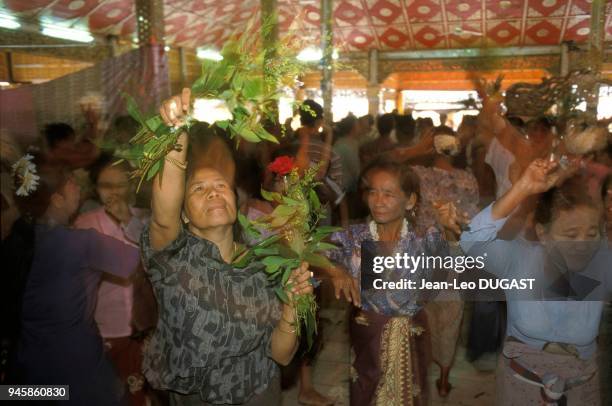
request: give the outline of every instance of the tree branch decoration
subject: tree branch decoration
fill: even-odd
[[[284,291],[291,272],[305,260],[312,266],[326,268],[331,266],[330,261],[321,254],[336,247],[324,241],[332,232],[339,230],[335,227],[320,226],[318,222],[326,216],[314,188],[320,183],[315,181],[316,167],[307,169],[301,178],[292,158],[284,156],[278,158],[268,166],[269,170],[282,178],[283,186],[282,193],[262,190],[262,197],[277,205],[272,213],[253,221],[248,220],[244,215],[239,214],[239,220],[246,233],[260,241],[250,249],[237,253],[234,263],[237,267],[243,267],[254,261],[262,263],[270,281],[277,283],[276,293],[283,302],[288,303],[289,299]],[[301,327],[305,328],[309,349],[312,344],[316,328],[316,302],[313,294],[295,296],[296,322],[295,327],[298,335],[302,334]],[[267,238],[262,238],[262,231],[266,231],[272,235]]]
[[[295,36],[288,36],[272,45],[275,57],[265,61],[266,50],[262,45],[262,39],[273,27],[271,18],[262,23],[261,31],[255,30],[251,21],[248,28],[239,36],[234,36],[227,41],[221,51],[222,61],[203,61],[202,66],[202,74],[191,86],[193,99],[200,98],[222,100],[230,112],[232,118],[211,122],[226,131],[230,138],[257,143],[263,141],[278,142],[275,136],[268,132],[261,123],[267,120],[276,121],[276,106],[284,87],[296,87],[297,79],[304,70],[304,65],[295,58],[298,41]],[[188,130],[196,121],[192,115],[187,116],[183,126],[175,128],[165,125],[160,115],[155,115],[147,118],[141,113],[134,99],[126,94],[128,112],[140,125],[140,130],[131,140],[128,148],[119,149],[116,154],[119,158],[127,160],[136,168],[130,176],[139,180],[138,190],[143,181],[151,179],[163,169],[163,159],[166,154],[177,147],[176,141],[180,133]]]

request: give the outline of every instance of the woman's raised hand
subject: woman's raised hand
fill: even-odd
[[[428,128],[422,133],[419,141],[417,145],[421,151],[421,155],[430,155],[435,152],[434,143],[434,134],[435,128]]]
[[[309,270],[309,264],[303,261],[299,268],[294,269],[289,278],[285,287],[285,291],[291,303],[293,300],[293,295],[302,295],[314,292],[313,291],[313,287],[310,281],[312,274]]]
[[[176,127],[183,125],[185,115],[189,112],[191,100],[191,90],[185,87],[180,95],[176,95],[164,101],[159,110],[160,114],[166,125]]]
[[[457,236],[461,233],[461,224],[467,223],[467,219],[465,214],[459,213],[456,207],[453,202],[444,202],[436,201],[432,203],[436,210],[436,214],[437,218],[439,224],[449,231],[453,233]]]
[[[557,162],[543,159],[536,159],[527,167],[517,182],[517,185],[525,192],[530,195],[535,194],[542,193],[548,190],[558,182],[560,178],[560,172],[557,170],[559,166]]]

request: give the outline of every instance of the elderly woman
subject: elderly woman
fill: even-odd
[[[155,291],[159,307],[158,325],[145,351],[144,373],[155,388],[170,390],[170,402],[174,405],[238,404],[255,405],[275,405],[280,401],[279,372],[278,364],[287,364],[295,352],[297,342],[294,325],[294,307],[278,300],[264,273],[254,271],[258,264],[252,264],[246,269],[236,269],[230,263],[239,246],[234,239],[234,224],[236,220],[236,197],[230,182],[216,170],[205,167],[192,168],[187,164],[188,136],[181,132],[178,142],[182,148],[168,153],[165,159],[163,176],[158,175],[153,183],[151,226],[143,232],[141,244],[145,266]],[[159,111],[167,125],[179,126],[190,105],[190,90],[185,88],[181,95],[165,101]],[[305,263],[290,276],[287,292],[289,296],[311,292],[309,267]]]
[[[419,180],[412,170],[400,164],[382,161],[376,161],[364,170],[363,179],[367,190],[365,198],[371,216],[366,223],[351,225],[348,230],[336,234],[331,238],[339,244],[339,248],[331,253],[332,258],[339,266],[329,271],[338,299],[342,291],[348,300],[357,306],[350,323],[352,348],[354,352],[353,373],[350,385],[350,405],[363,406],[374,404],[395,405],[427,405],[426,366],[422,357],[424,353],[420,335],[423,330],[423,314],[417,291],[390,291],[362,290],[361,297],[358,293],[358,280],[361,272],[362,242],[385,242],[392,247],[394,253],[415,256],[422,255],[433,255],[448,251],[442,235],[433,228],[425,237],[416,235],[414,221],[414,210],[420,198]],[[392,273],[398,280],[409,279],[415,281],[430,275],[422,268],[413,273],[404,269],[394,269]]]
[[[563,175],[557,163],[546,160],[535,160],[503,196],[472,219],[469,230],[463,232],[460,245],[469,256],[488,255],[486,270],[500,278],[537,278],[534,291],[506,291],[508,315],[506,336],[496,375],[497,384],[496,405],[566,404],[601,405],[597,356],[597,340],[604,302],[612,292],[612,281],[609,270],[612,256],[603,237],[601,202],[595,200],[584,191],[584,184],[576,183],[577,179],[571,179],[560,186],[555,186]],[[530,243],[523,240],[499,240],[497,234],[511,213],[530,196],[539,196],[535,217],[538,243]],[[584,289],[585,281],[596,282],[593,288]],[[580,301],[573,289],[585,299]],[[567,294],[562,294],[565,285]]]

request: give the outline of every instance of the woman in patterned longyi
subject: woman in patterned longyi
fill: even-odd
[[[376,161],[364,170],[363,180],[366,186],[366,200],[370,213],[369,222],[352,225],[345,231],[335,234],[332,238],[340,247],[330,253],[338,267],[328,270],[339,297],[340,289],[355,306],[351,324],[351,345],[355,355],[350,385],[350,402],[352,406],[387,405],[392,406],[427,405],[426,368],[423,345],[424,317],[418,291],[363,290],[359,296],[359,281],[361,269],[362,247],[363,242],[387,242],[392,248],[394,253],[415,256],[423,254],[434,255],[448,250],[440,232],[433,228],[424,236],[418,236],[415,230],[413,211],[420,199],[419,180],[413,171],[403,165],[384,161]],[[420,267],[414,272],[400,268],[386,274],[394,280],[409,279],[413,281],[428,277],[428,272]]]

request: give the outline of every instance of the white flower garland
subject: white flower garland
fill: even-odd
[[[372,219],[369,223],[369,229],[370,233],[373,238],[374,241],[379,241],[380,237],[377,230],[377,223],[373,220]],[[407,237],[408,233],[408,221],[404,218],[402,223],[402,227],[400,233],[400,240],[401,240]]]
[[[17,182],[19,186],[16,191],[16,196],[27,196],[36,190],[39,183],[40,178],[37,174],[36,166],[33,162],[34,157],[30,154],[26,154],[13,164],[12,169],[12,177],[17,178]]]

